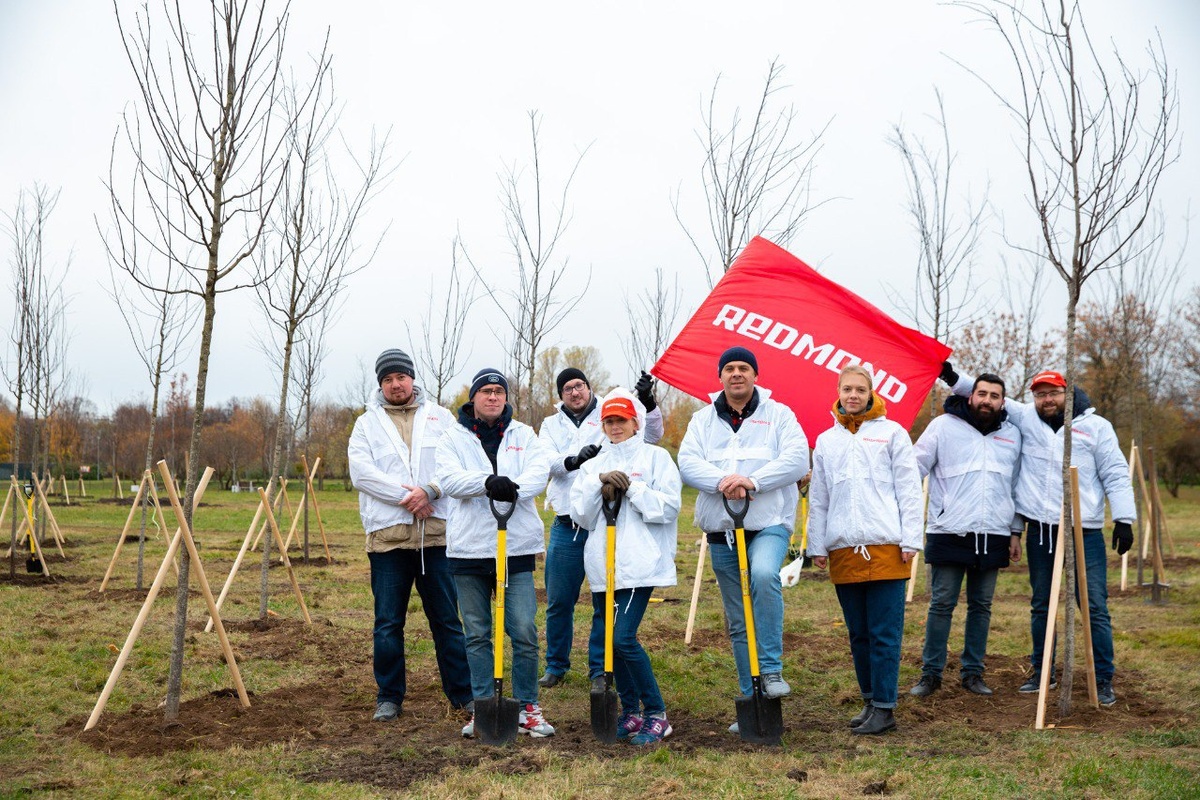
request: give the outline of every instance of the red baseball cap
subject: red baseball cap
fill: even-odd
[[[1064,377],[1060,373],[1053,371],[1044,371],[1033,376],[1030,385],[1031,389],[1040,384],[1043,384],[1065,388],[1067,384]]]
[[[601,419],[615,416],[627,419],[637,419],[637,412],[632,401],[627,398],[618,396],[605,400],[601,408]]]

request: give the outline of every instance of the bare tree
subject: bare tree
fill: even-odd
[[[431,276],[430,291],[425,312],[419,322],[419,335],[415,337],[407,319],[404,326],[409,340],[421,344],[415,356],[422,369],[425,390],[432,390],[435,402],[440,405],[449,399],[446,395],[452,381],[462,368],[470,352],[462,353],[463,338],[468,315],[477,298],[478,278],[475,274],[464,284],[459,262],[462,246],[460,237],[456,234],[451,244],[451,263],[446,290],[440,303],[434,301],[438,294],[436,279]]]
[[[1048,260],[1067,287],[1065,374],[1069,399],[1076,379],[1076,312],[1085,282],[1096,273],[1128,258],[1149,215],[1160,177],[1177,156],[1176,135],[1177,88],[1160,41],[1148,42],[1149,69],[1135,70],[1114,46],[1110,57],[1102,56],[1091,39],[1078,4],[1064,0],[1044,0],[1030,13],[1014,3],[960,3],[994,28],[1008,48],[1019,87],[1009,96],[974,71],[1016,121],[1028,183],[1028,196],[1041,236],[1040,246],[1028,250],[1034,257]],[[1075,651],[1075,606],[1067,602],[1063,683],[1059,693],[1061,714],[1069,715]],[[1072,403],[1067,401],[1064,425],[1063,496],[1069,498]],[[1075,592],[1074,542],[1065,535],[1066,591],[1069,598]],[[1066,530],[1073,525],[1071,503],[1063,503]]]
[[[936,89],[937,114],[934,118],[940,132],[940,146],[931,146],[921,139],[906,133],[901,125],[894,125],[889,141],[901,156],[905,170],[909,215],[918,242],[917,265],[912,304],[899,303],[918,329],[941,341],[949,341],[958,328],[968,321],[980,287],[971,277],[979,244],[987,198],[974,204],[968,196],[958,211],[958,189],[954,170],[957,156],[952,147],[942,93]],[[935,415],[938,392],[930,392],[928,413]]]
[[[352,157],[359,171],[353,191],[346,191],[336,175],[328,143],[338,127],[339,115],[332,84],[331,61],[326,47],[316,60],[316,74],[310,87],[300,91],[293,82],[285,89],[282,106],[296,123],[289,128],[285,148],[286,167],[269,235],[263,238],[258,261],[263,278],[256,286],[257,295],[274,335],[265,345],[281,372],[277,424],[268,485],[268,498],[273,498],[276,478],[284,469],[285,444],[290,440],[288,402],[293,352],[300,327],[308,321],[326,316],[334,306],[347,280],[370,262],[380,240],[367,253],[360,253],[356,236],[363,213],[387,176],[387,140],[373,141],[362,159]],[[264,537],[260,576],[259,618],[266,619],[268,608],[268,583],[271,552],[270,537]]]
[[[830,123],[806,138],[793,130],[798,114],[792,105],[774,110],[775,95],[788,87],[779,84],[785,67],[776,60],[772,60],[748,130],[737,107],[727,125],[718,120],[717,101],[721,76],[715,80],[702,115],[702,128],[697,134],[704,151],[701,179],[705,197],[712,248],[701,242],[684,221],[678,195],[673,200],[675,216],[702,261],[710,287],[730,266],[735,257],[755,235],[764,235],[785,247],[802,224],[808,213],[820,205],[811,203],[811,179],[822,138]]]
[[[548,337],[578,305],[590,285],[591,269],[584,285],[568,294],[561,283],[568,273],[568,260],[558,258],[557,251],[569,222],[567,200],[570,188],[586,150],[579,156],[563,184],[556,208],[548,208],[542,196],[546,188],[543,179],[539,138],[541,122],[537,111],[530,111],[529,116],[532,152],[529,174],[514,165],[501,176],[502,199],[507,237],[516,261],[517,275],[511,289],[499,290],[483,277],[472,261],[472,269],[508,323],[510,364],[514,386],[519,387],[514,398],[514,412],[530,424],[535,424],[538,408],[534,400],[538,356]]]
[[[654,284],[648,291],[640,292],[633,296],[626,292],[623,299],[628,319],[628,329],[621,337],[624,353],[630,369],[636,374],[656,362],[671,341],[682,302],[682,297],[677,274],[668,281],[661,266],[654,270]]]
[[[339,314],[336,307],[317,317],[311,317],[300,326],[294,349],[295,381],[291,382],[295,411],[292,428],[302,432],[304,457],[311,464],[311,447],[313,406],[316,390],[324,377],[323,364],[327,351],[325,335],[330,323]],[[309,502],[304,505],[303,538],[303,555],[305,564],[309,563]],[[317,488],[323,488],[323,471],[317,475]]]
[[[218,0],[210,5],[207,18],[168,0],[153,15],[147,3],[129,19],[113,4],[122,44],[137,87],[135,110],[123,123],[134,171],[143,175],[137,216],[128,205],[119,205],[117,225],[130,237],[139,237],[156,257],[121,266],[132,281],[154,292],[185,292],[199,297],[203,310],[183,505],[189,526],[201,459],[201,445],[210,354],[218,295],[251,285],[262,278],[242,266],[257,249],[283,176],[279,155],[294,120],[281,113],[282,63],[288,20],[287,4],[277,17],[245,0]],[[165,714],[169,721],[178,716],[186,626],[190,561],[186,549],[181,556]],[[175,290],[158,274],[157,265],[165,260],[181,268],[185,286]],[[139,147],[138,130],[149,129],[147,146]]]

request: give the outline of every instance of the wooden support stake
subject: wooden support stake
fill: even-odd
[[[301,459],[306,472],[309,476],[308,481],[308,490],[311,497],[310,505],[316,516],[321,537],[326,556],[326,563],[331,564],[333,560],[329,548],[327,537],[320,510],[316,493],[311,480],[317,475],[321,461],[321,456],[317,457],[313,464],[311,471],[307,470],[307,459],[302,454]]]
[[[251,552],[257,550],[262,536],[267,529],[267,522],[264,518],[250,547]],[[281,485],[281,491],[277,493],[272,501],[272,507],[273,512],[278,513],[282,506],[283,487]]]
[[[147,468],[139,486],[125,524],[120,534],[113,554],[98,591],[104,592],[113,572],[130,527],[145,491],[145,482],[151,473]]]
[[[258,507],[241,546],[217,600],[216,606],[219,611],[225,600],[246,553],[251,547],[251,543],[263,512],[266,503],[260,498],[260,503]],[[205,632],[211,632],[214,622],[211,615],[206,624]]]
[[[285,567],[306,623],[311,625],[312,621],[308,611],[294,571],[288,558],[282,537],[275,518],[269,507],[265,490],[260,488],[260,496],[266,508],[267,520],[272,532],[273,538],[283,555]]]
[[[1087,684],[1089,701],[1094,708],[1099,708],[1096,680],[1095,664],[1090,624],[1090,610],[1088,592],[1086,558],[1081,517],[1081,502],[1079,492],[1078,468],[1072,465],[1070,469],[1076,566],[1076,587],[1082,619],[1081,627],[1085,657]],[[1068,598],[1068,602],[1072,602],[1073,598]]]
[[[302,463],[305,471],[305,488],[296,508],[296,512],[293,516],[289,532],[284,544],[285,552],[289,548],[306,505],[313,494],[312,478],[315,477],[315,471],[320,462],[320,456],[316,460],[312,473],[309,472],[307,461],[305,457],[301,456]],[[326,543],[326,554],[328,563],[328,548]],[[282,561],[282,553],[279,561]]]
[[[132,506],[100,588],[101,593],[105,590],[127,536],[128,532],[147,487],[153,508],[152,515],[156,520],[156,525],[160,530],[165,542],[169,543],[171,539],[167,531],[167,525],[161,507],[151,471],[147,469],[144,473]],[[197,488],[196,503],[193,508],[193,513],[207,486],[207,482]],[[175,574],[179,574],[178,562],[173,559],[172,564]]]
[[[61,476],[62,489],[65,505],[70,506],[70,499],[67,481],[66,477],[64,472]]]
[[[685,644],[690,644],[692,637],[697,610],[707,548],[707,536],[702,533],[700,539],[700,545],[690,607],[685,634]]]
[[[79,480],[79,493],[82,498],[87,496],[85,483],[81,474]]]
[[[1057,615],[1060,598],[1065,546],[1064,530],[1065,518],[1065,497],[1064,505],[1060,511],[1060,516],[1055,543],[1055,553],[1052,571],[1052,578],[1049,596],[1047,617],[1035,725],[1035,730],[1043,730],[1049,683],[1052,671]]]
[[[57,548],[64,559],[66,558],[62,545],[64,539],[55,517],[51,509],[40,482],[35,479],[34,483],[40,502],[41,506],[46,513],[55,541]]]

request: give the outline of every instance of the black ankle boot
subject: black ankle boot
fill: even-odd
[[[876,735],[894,729],[896,725],[892,709],[886,708],[873,707],[871,713],[863,723],[851,729],[852,734],[859,735]]]
[[[849,721],[849,727],[854,728],[862,724],[870,716],[873,706],[870,701],[866,701],[864,706],[861,712]]]

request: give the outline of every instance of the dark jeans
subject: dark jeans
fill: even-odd
[[[574,614],[584,577],[584,548],[590,532],[575,527],[557,517],[551,525],[549,543],[546,555],[545,577],[547,596],[546,627],[546,671],[561,676],[570,669],[570,652],[573,644]]]
[[[401,704],[406,692],[404,633],[407,611],[412,588],[415,584],[431,629],[443,690],[454,707],[463,707],[472,700],[464,636],[458,613],[457,594],[453,577],[449,571],[445,547],[426,547],[424,551],[424,575],[422,569],[422,550],[402,549],[368,554],[371,570],[371,586],[374,597],[374,673],[378,688],[377,702],[388,701]]]
[[[947,649],[954,611],[957,605],[964,576],[966,580],[967,609],[960,675],[964,679],[971,675],[983,675],[992,602],[999,569],[981,570],[959,564],[931,565],[931,598],[928,612],[923,657],[923,674],[941,678],[947,659]]]
[[[1111,682],[1114,672],[1114,652],[1111,621],[1107,604],[1107,548],[1101,529],[1083,529],[1083,535],[1091,633],[1097,683]],[[1053,546],[1057,546],[1057,525],[1039,525],[1035,520],[1026,524],[1025,536],[1029,576],[1032,591],[1031,602],[1032,665],[1035,674],[1041,674],[1054,559]],[[1055,667],[1052,654],[1051,668]],[[1077,586],[1076,603],[1079,599]]]
[[[897,704],[900,656],[905,610],[905,578],[836,585],[836,590],[849,636],[853,662],[862,697],[878,708],[894,708]]]
[[[624,712],[648,715],[665,713],[665,705],[647,653],[637,638],[637,632],[653,591],[650,586],[614,591],[613,664],[614,679]],[[592,596],[593,606],[593,617],[589,643],[589,673],[592,678],[603,674],[605,629],[605,592],[593,592]]]

